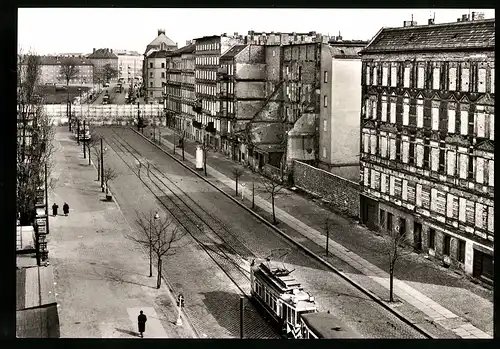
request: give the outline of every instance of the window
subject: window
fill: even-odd
[[[392,87],[396,87],[397,85],[397,67],[395,63],[394,62],[391,66],[391,85]]]
[[[417,126],[418,128],[422,128],[423,126],[423,100],[418,98],[416,107],[417,111]]]
[[[323,147],[323,156],[325,159],[327,155],[325,154],[327,154],[326,151],[326,147]]]
[[[444,235],[443,248],[443,255],[448,256],[450,255],[450,253],[451,237],[448,235]]]
[[[382,70],[382,86],[388,86],[388,67],[383,67]]]
[[[449,109],[447,110],[448,120],[448,132],[451,133],[455,133],[455,126],[456,122],[455,117],[456,110],[454,109]]]
[[[400,217],[399,220],[399,233],[400,235],[404,235],[406,232],[406,219],[402,217]]]
[[[365,166],[363,176],[364,186],[367,187],[368,187],[369,183],[369,169],[366,167]]]
[[[276,50],[273,50],[272,52],[272,56],[275,57],[276,55]]]
[[[150,72],[150,78],[153,78],[153,72]]]
[[[469,152],[468,157],[469,157],[468,166],[469,164],[468,169],[467,178],[470,179],[474,180],[475,176],[474,177],[475,161],[475,157],[473,153],[473,149],[471,148],[469,148]]]
[[[408,125],[409,123],[409,108],[410,110],[409,99],[407,98],[405,98],[403,103],[403,125]]]
[[[432,131],[433,130],[438,130],[439,128],[439,108],[437,107],[432,107],[431,116]]]
[[[403,140],[402,147],[402,159],[403,163],[408,163],[409,155],[409,145],[408,141]]]
[[[458,262],[464,263],[465,261],[465,250],[466,242],[463,240],[458,240],[457,258]]]
[[[327,131],[327,120],[323,120],[323,127],[324,131]]]
[[[429,169],[430,157],[430,141],[427,139],[424,140],[423,155],[423,168],[425,169]]]
[[[370,134],[367,133],[363,133],[363,149],[364,153],[369,153],[370,138]]]
[[[370,66],[368,65],[366,65],[366,76],[365,85],[369,86],[370,84]],[[324,81],[326,84],[327,80],[327,73],[325,70],[324,75]]]
[[[466,110],[461,110],[460,113],[460,124],[461,134],[463,135],[467,135],[468,133],[468,111]]]
[[[440,89],[440,68],[436,67],[434,68],[433,69],[433,81],[432,88],[438,90],[436,89]]]
[[[439,166],[438,170],[439,172],[444,174],[445,172],[445,157],[446,151],[445,144],[444,142],[440,142],[439,155]]]
[[[396,139],[394,138],[390,138],[389,141],[390,159],[391,160],[395,160],[396,158]]]
[[[425,75],[425,71],[423,66],[419,66],[417,70],[417,88],[423,89],[424,87]]]
[[[429,229],[428,240],[428,248],[430,249],[434,249],[435,247],[435,230],[431,228]]]
[[[495,68],[491,68],[490,71],[490,93],[495,93]]]
[[[328,72],[326,71],[324,71],[324,83],[327,83],[328,81]]]
[[[153,82],[150,82],[150,87],[153,87]],[[151,94],[152,96],[152,91]]]
[[[396,160],[399,161],[401,160],[401,134],[396,134]]]
[[[485,120],[485,116],[484,112],[480,111],[477,111],[475,116],[476,124],[476,128],[475,132],[477,137],[484,138],[485,138],[485,128],[486,124]]]
[[[494,186],[494,160],[489,160],[488,163],[488,185],[492,187]]]
[[[452,91],[455,91],[456,89],[457,68],[453,67],[450,67],[449,70],[449,82],[448,89]]]
[[[404,70],[404,86],[405,88],[409,88],[410,86],[410,67],[405,67]]]
[[[390,122],[394,124],[395,122],[396,124],[396,102],[395,98],[393,101],[391,98],[390,111]]]
[[[380,213],[379,226],[381,229],[385,229],[385,218],[386,212],[384,210],[380,209]]]
[[[387,96],[382,96],[381,99],[381,107],[382,105],[381,112],[381,120],[385,122],[386,120],[387,122]]]
[[[469,92],[469,88],[470,72],[469,68],[463,67],[461,71],[461,91],[465,92]]]
[[[373,67],[373,80],[372,85],[374,85],[374,86],[378,84],[377,67],[375,67],[377,66]]]
[[[328,105],[328,100],[326,94],[324,97],[324,107],[327,107]]]
[[[153,64],[154,63],[150,62],[149,67],[152,68],[153,68]]]
[[[478,69],[478,92],[483,93],[487,92],[486,91],[486,69],[482,68]]]
[[[387,151],[388,149],[387,144],[388,140],[386,136],[381,136],[380,149],[380,154],[382,158],[387,158]]]
[[[389,194],[392,196],[394,196],[394,191],[395,187],[394,183],[395,181],[395,177],[393,176],[389,176]]]
[[[161,77],[164,78],[165,78],[165,72],[161,72]]]
[[[439,148],[434,143],[431,149],[431,170],[434,171],[438,171],[439,165]]]
[[[387,175],[383,173],[381,175],[381,191],[382,193],[386,193],[387,191]]]
[[[377,139],[376,135],[372,134],[370,137],[371,142],[370,149],[370,153],[373,155],[375,155],[377,150]]]
[[[161,68],[165,68],[165,64],[163,61],[161,64]]]
[[[409,148],[409,152],[408,159],[409,164],[414,165],[415,163],[415,136],[410,136]]]

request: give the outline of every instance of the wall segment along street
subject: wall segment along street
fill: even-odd
[[[373,338],[420,338],[425,337],[409,325],[404,323],[393,314],[389,313],[378,304],[340,277],[330,272],[332,270],[308,256],[304,251],[274,232],[271,227],[266,225],[251,213],[236,205],[223,194],[207,185],[205,181],[194,175],[187,169],[174,162],[168,161],[163,152],[147,143],[139,136],[129,129],[115,128],[117,132],[124,136],[135,150],[143,155],[178,185],[184,188],[184,195],[189,195],[209,212],[218,217],[243,244],[257,256],[265,257],[272,248],[288,248],[292,251],[285,262],[290,264],[292,269],[296,269],[293,274],[317,299],[321,310],[328,310],[341,317],[352,327],[366,337]],[[106,128],[100,128],[98,132],[107,133],[109,137],[114,132]],[[326,284],[324,280],[330,280]]]

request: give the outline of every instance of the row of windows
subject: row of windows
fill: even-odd
[[[302,67],[298,65],[295,66],[295,69],[290,69],[291,67],[287,65],[286,64],[283,71],[285,75],[285,78],[295,80],[299,80],[299,82],[302,78]]]
[[[219,56],[205,56],[203,57],[196,57],[195,60],[195,64],[198,65],[219,65]]]
[[[382,158],[393,160],[425,169],[452,176],[457,176],[462,179],[470,179],[485,185],[494,186],[494,160],[474,153],[470,149],[448,145],[443,142],[437,142],[410,136],[402,136],[399,134],[380,132],[380,134],[363,133],[362,145],[363,149],[363,153],[380,156]]]
[[[219,120],[205,114],[197,114],[196,117],[196,121],[200,122],[202,125],[206,125],[210,122],[214,123],[214,127],[216,130],[220,130],[220,121],[222,120]]]
[[[162,79],[165,79],[166,75],[165,76],[165,72],[161,72],[161,73],[160,75]],[[154,78],[154,72],[150,72],[149,74],[149,78]]]
[[[212,96],[216,96],[217,93],[216,86],[211,85],[197,84],[196,83],[195,88],[196,93],[212,95]]]
[[[220,44],[219,42],[215,42],[215,43],[206,44],[202,44],[196,45],[196,51],[216,50],[220,49]]]
[[[164,86],[164,91],[167,95],[171,95],[179,97],[181,97],[181,89],[177,87],[171,86]]]
[[[196,70],[195,73],[195,77],[198,79],[203,79],[216,81],[217,79],[217,72],[213,71],[203,70]]]
[[[167,74],[167,81],[179,82],[179,84],[183,80],[181,75],[179,74]]]
[[[256,292],[259,296],[275,313],[279,315],[279,306],[278,308],[279,303],[277,302],[277,298],[264,287],[261,285],[259,281],[256,281],[256,285],[255,286]]]
[[[224,68],[228,75],[231,76],[234,74],[234,68],[233,64],[224,64],[223,63],[222,68]]]
[[[181,109],[182,113],[187,114],[193,116],[195,116],[195,112],[193,110],[191,105],[186,104],[182,103],[181,105]]]
[[[230,114],[234,113],[235,108],[234,107],[234,102],[232,101],[220,101],[220,110],[223,111],[227,111],[228,114]]]
[[[433,188],[429,186],[423,185],[394,176],[379,172],[365,167],[363,178],[365,187],[387,194],[396,199],[399,199],[443,216],[463,222],[478,228],[494,232],[494,207],[486,205]]]
[[[187,99],[195,100],[196,98],[195,92],[191,90],[181,89],[181,97]]]
[[[377,107],[378,102],[375,96],[368,98],[365,102],[365,118],[396,124],[410,125],[419,128],[429,128],[433,130],[451,133],[459,133],[463,135],[474,135],[481,138],[488,138],[494,141],[494,115],[491,108],[487,108],[481,105],[476,105],[476,110],[472,115],[469,111],[470,104],[463,104],[452,102],[448,102],[447,109],[442,110],[439,101],[431,101],[430,118],[424,116],[424,99],[417,99],[403,98],[402,108],[398,111],[398,107],[397,98],[381,95],[381,109],[379,115]],[[414,106],[415,113],[412,113],[411,106]]]
[[[387,65],[366,63],[365,74],[365,85],[376,85],[398,87],[443,90],[460,91],[467,92],[494,93],[494,86],[495,68],[488,67],[486,63],[482,63],[476,64],[468,62],[457,63],[451,62],[419,62],[415,64],[399,62],[392,62]]]

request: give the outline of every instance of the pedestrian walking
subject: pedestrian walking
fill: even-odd
[[[52,206],[53,216],[57,216],[58,206],[55,202]]]
[[[65,202],[63,206],[63,211],[65,216],[67,216],[69,213],[69,205]]]
[[[146,315],[142,313],[144,312],[141,309],[140,314],[138,317],[138,328],[140,335],[141,338],[143,338],[143,334],[145,331],[145,326],[147,319]]]

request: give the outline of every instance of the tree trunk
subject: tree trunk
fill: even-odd
[[[105,192],[107,196],[109,194],[108,185],[106,181],[105,184]]]
[[[238,196],[238,179],[236,176],[236,196]]]
[[[389,301],[392,302],[394,301],[393,296],[393,282],[394,270],[394,266],[392,262],[391,263],[389,272],[390,280],[390,297]]]
[[[276,224],[277,224],[275,214],[275,204],[274,200],[275,202],[274,194],[272,194],[272,205],[273,219],[273,223]]]
[[[204,171],[206,177],[207,175],[206,160],[206,153],[205,151],[204,158]]]
[[[256,182],[252,181],[252,209],[256,208],[255,207],[255,183]]]
[[[159,258],[158,259],[158,270],[157,285],[157,289],[159,289],[161,285],[162,266],[162,261],[161,257]]]
[[[100,171],[101,173],[100,168],[100,160],[98,157],[97,162],[97,166],[98,176],[97,181],[100,181]]]
[[[149,247],[149,264],[150,272],[149,277],[152,277],[152,241],[149,241],[150,246]]]

